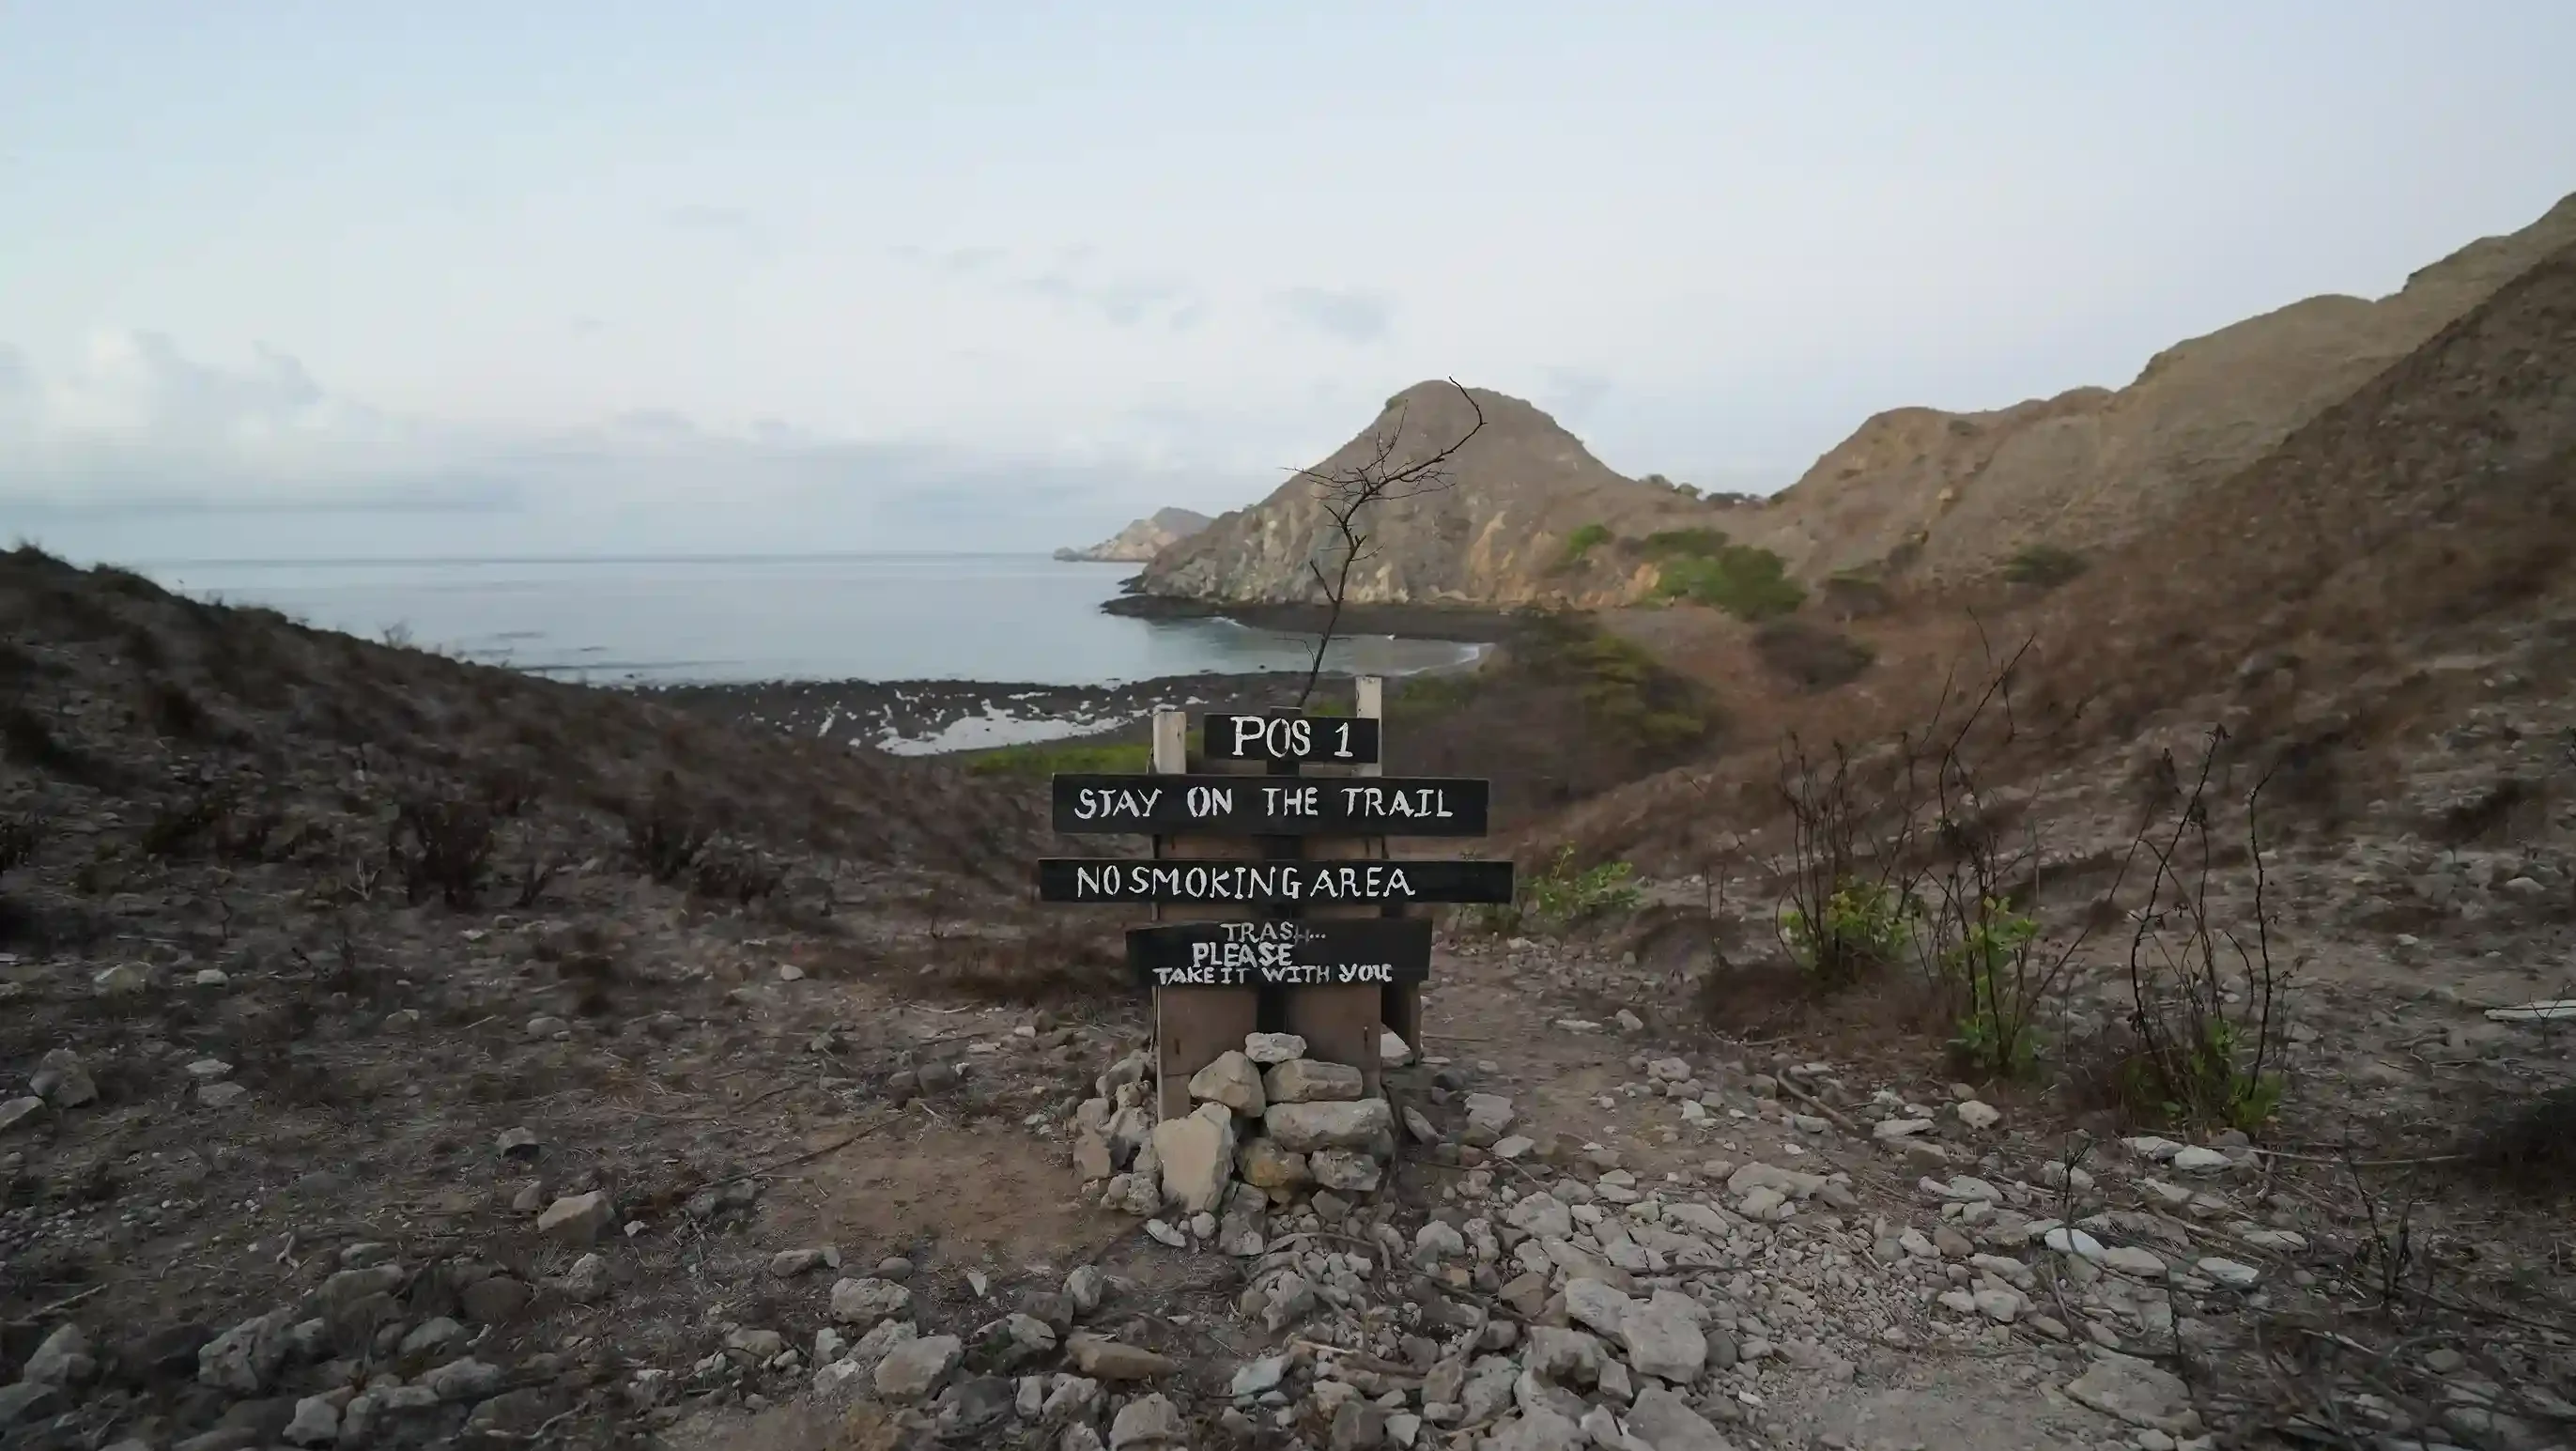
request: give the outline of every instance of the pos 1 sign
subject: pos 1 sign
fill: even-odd
[[[1381,721],[1370,717],[1311,717],[1296,713],[1267,715],[1211,713],[1203,717],[1202,734],[1205,755],[1209,760],[1351,765],[1373,765],[1380,762]]]

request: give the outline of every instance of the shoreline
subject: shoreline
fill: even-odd
[[[1109,684],[1077,685],[956,680],[858,680],[612,686],[726,722],[909,756],[970,752],[1017,744],[1110,736],[1146,720],[1157,707],[1274,709],[1294,702],[1306,676],[1302,669],[1243,673],[1200,673]],[[1479,670],[1492,652],[1489,645],[1464,661],[1392,678],[1455,674]],[[1327,670],[1317,689],[1348,699],[1350,673]]]
[[[966,753],[1048,741],[1110,739],[1143,723],[1157,707],[1273,709],[1293,703],[1306,675],[1303,668],[1242,672],[1203,672],[1112,683],[1062,684],[935,679],[664,683],[640,682],[612,687],[646,695],[719,720],[907,756]],[[1392,677],[1401,679],[1475,673],[1526,627],[1520,618],[1500,611],[1380,605],[1347,607],[1335,627],[1336,637],[1380,636],[1472,646],[1465,659]],[[1101,604],[1103,613],[1148,621],[1221,618],[1254,628],[1311,635],[1322,629],[1327,607],[1307,604],[1218,604],[1129,593]],[[1347,699],[1352,672],[1328,669],[1320,685]]]
[[[1336,636],[1378,636],[1486,645],[1507,644],[1524,628],[1516,615],[1499,610],[1416,605],[1357,605],[1344,608],[1335,627]],[[1221,618],[1247,626],[1295,634],[1314,634],[1321,629],[1329,613],[1328,606],[1306,603],[1219,603],[1130,592],[1101,603],[1104,614],[1151,621]]]

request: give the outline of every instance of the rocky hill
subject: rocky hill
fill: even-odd
[[[2345,296],[2313,297],[2165,349],[2123,389],[2085,388],[1984,413],[1902,408],[1872,417],[1737,532],[1743,540],[1781,553],[1803,575],[1888,567],[1934,580],[1978,576],[2034,545],[2087,553],[2164,524],[2192,496],[2245,467],[2576,236],[2576,195],[2520,232],[2477,240],[2411,276],[2401,291],[2374,301]]]
[[[1065,548],[1055,551],[1055,558],[1068,561],[1145,563],[1176,542],[1200,532],[1212,522],[1207,516],[1182,508],[1163,508],[1147,518],[1135,520],[1108,539],[1084,549]]]
[[[1157,556],[1139,580],[1145,594],[1184,600],[1269,604],[1314,603],[1324,598],[1307,564],[1333,534],[1316,478],[1331,478],[1383,458],[1398,468],[1435,455],[1476,429],[1437,487],[1401,491],[1367,514],[1368,548],[1350,583],[1350,603],[1505,607],[1551,600],[1588,605],[1620,602],[1641,588],[1637,573],[1593,570],[1578,539],[1587,526],[1615,533],[1637,533],[1705,518],[1715,509],[1667,485],[1629,479],[1609,469],[1549,415],[1519,398],[1428,381],[1391,397],[1376,421],[1334,454],[1285,483],[1259,504],[1221,517],[1206,530]]]
[[[1488,424],[1457,462],[1451,486],[1374,511],[1370,555],[1352,586],[1353,603],[1505,607],[1549,600],[1588,608],[1636,603],[1659,592],[1677,550],[1705,561],[1724,546],[1769,552],[1788,573],[1813,582],[1856,574],[1934,584],[1988,577],[2041,550],[2081,558],[2167,524],[2199,493],[2231,477],[2576,236],[2576,195],[2517,233],[2478,240],[2413,275],[2399,292],[2375,301],[2335,295],[2307,299],[2163,350],[2124,388],[2087,387],[1982,413],[1905,407],[1874,416],[1771,501],[1721,500],[1613,473],[1546,414],[1516,399],[1477,390]],[[1378,421],[1329,459],[1155,561],[1138,582],[1145,594],[1205,602],[1311,602],[1320,592],[1307,568],[1327,525],[1312,479],[1361,464],[1384,438],[1398,437],[1398,459],[1419,457],[1456,438],[1470,418],[1453,385],[1426,382],[1394,397]]]

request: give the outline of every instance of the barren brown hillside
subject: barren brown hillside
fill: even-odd
[[[1872,418],[1738,531],[1744,539],[1781,552],[1802,573],[1816,577],[1847,569],[1896,569],[1929,580],[1979,576],[2030,545],[2093,551],[2170,521],[2195,492],[2241,469],[2576,235],[2576,195],[2517,233],[2477,240],[2411,276],[2401,291],[2373,302],[2344,296],[2316,296],[2168,348],[2123,389],[2085,388],[1991,412],[1956,414],[1921,408],[1897,409]]]
[[[1955,670],[1964,679],[2027,639],[2034,648],[2018,675],[2024,768],[2062,767],[2096,749],[2116,753],[2225,724],[2243,749],[2334,761],[2346,777],[2312,805],[2354,811],[2405,775],[2425,736],[2510,702],[2566,704],[2576,670],[2576,300],[2576,245],[2532,266],[2352,396],[2327,409],[2248,469],[2183,497],[2169,526],[2103,552],[2080,578],[2048,592],[1983,587],[1911,596],[1896,613],[1847,626],[1878,658],[1860,680],[1814,695],[1785,690],[1736,645],[1711,657],[1736,662],[1737,758],[1635,785],[1579,811],[1564,825],[1598,849],[1673,863],[1703,853],[1717,833],[1774,809],[1772,744],[1784,732],[1860,743],[1920,725]],[[1684,637],[1661,643],[1675,656],[1712,648]],[[1706,621],[1698,634],[1743,635]]]

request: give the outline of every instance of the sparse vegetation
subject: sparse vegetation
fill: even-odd
[[[45,818],[32,811],[20,811],[0,818],[0,879],[34,860],[45,836],[48,823]]]
[[[489,806],[478,800],[416,796],[400,802],[387,839],[387,859],[404,883],[408,900],[418,904],[433,890],[448,908],[461,910],[475,908],[486,881],[495,845],[495,819]]]
[[[1705,527],[1691,527],[1652,532],[1639,541],[1639,551],[1650,558],[1661,559],[1714,556],[1730,544],[1730,536],[1723,531]]]
[[[1845,684],[1863,674],[1875,660],[1875,653],[1868,645],[1839,632],[1795,617],[1768,621],[1755,630],[1752,645],[1768,667],[1805,690],[1821,691]]]
[[[1524,912],[1529,922],[1557,931],[1604,915],[1634,910],[1641,897],[1633,865],[1624,861],[1605,861],[1583,869],[1576,868],[1574,847],[1563,846],[1546,869],[1530,878],[1523,886]]]
[[[967,770],[980,775],[1044,778],[1056,773],[1139,773],[1151,770],[1151,742],[1139,740],[1110,742],[1089,741],[1078,739],[1034,742],[1001,747],[966,758]]]
[[[2084,573],[2088,566],[2087,561],[2074,551],[2046,544],[2035,544],[2019,551],[2009,558],[2003,570],[2004,578],[2011,583],[2042,588],[2051,588],[2070,582]]]
[[[677,882],[695,864],[713,837],[712,830],[699,820],[695,809],[684,800],[676,776],[666,772],[650,796],[640,802],[630,803],[623,814],[630,852],[639,867],[656,883],[667,885]]]
[[[2190,785],[2172,804],[2168,819],[2141,829],[2136,842],[2152,869],[2146,904],[2137,911],[2127,959],[2136,1050],[2123,1067],[2132,1108],[2148,1110],[2181,1127],[2259,1130],[2278,1110],[2286,1087],[2281,1068],[2289,979],[2274,960],[2268,884],[2260,832],[2261,782],[2244,797],[2244,851],[2252,872],[2251,899],[2241,922],[2228,922],[2210,882],[2225,853],[2213,836],[2212,818],[2222,805],[2209,789],[2228,734],[2213,727]]]
[[[1681,554],[1663,561],[1658,574],[1658,594],[1664,598],[1684,600],[1722,610],[1746,622],[1758,622],[1794,612],[1805,599],[1805,589],[1787,577],[1785,561],[1772,551],[1754,546],[1727,544],[1708,554]]]
[[[1560,562],[1563,567],[1571,568],[1580,565],[1593,550],[1612,541],[1612,532],[1606,525],[1599,522],[1588,522],[1578,527],[1568,536]]]

